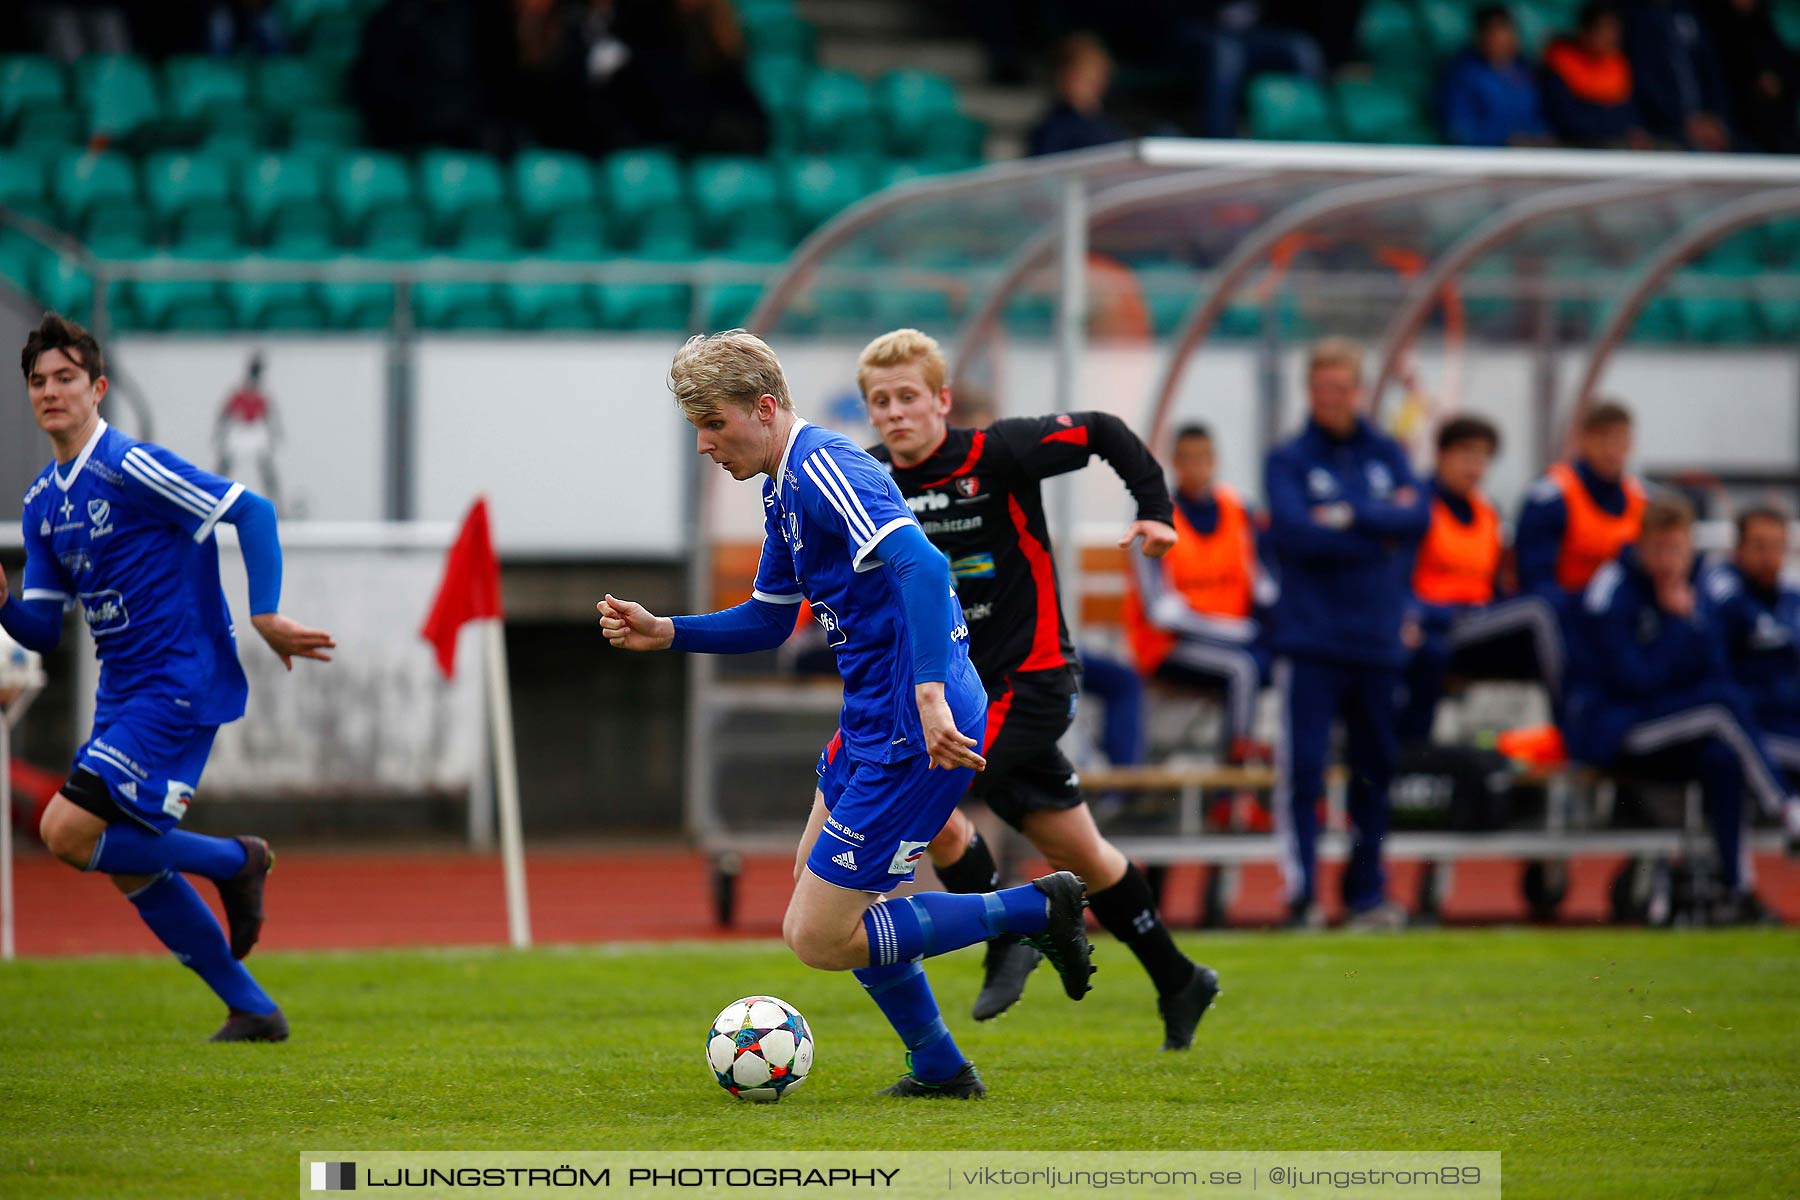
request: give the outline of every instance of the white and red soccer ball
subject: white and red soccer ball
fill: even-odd
[[[706,1051],[708,1064],[718,1084],[742,1100],[774,1102],[801,1084],[812,1067],[815,1045],[811,1027],[795,1008],[774,996],[751,996],[733,1002],[720,1012],[708,1030]]]

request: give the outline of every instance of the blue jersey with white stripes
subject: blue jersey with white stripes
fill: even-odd
[[[102,663],[98,701],[103,706],[145,696],[164,697],[202,724],[222,724],[243,715],[248,688],[236,651],[231,619],[221,587],[214,527],[245,489],[241,485],[199,469],[164,448],[132,439],[102,422],[76,459],[65,465],[51,463],[26,492],[23,521],[27,560],[21,597],[25,600],[53,600],[80,605]]]
[[[896,576],[883,568],[877,547],[891,531],[918,523],[884,468],[849,438],[797,419],[776,473],[764,483],[765,537],[755,584],[755,598],[769,603],[794,604],[808,600],[836,655],[846,694],[839,724],[852,759],[881,764],[925,752],[914,692],[909,620]],[[955,619],[946,696],[955,712],[985,695],[968,655],[968,630],[959,605],[953,600]]]

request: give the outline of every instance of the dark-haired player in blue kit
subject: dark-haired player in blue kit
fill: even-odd
[[[52,441],[54,459],[24,496],[26,561],[22,590],[14,597],[0,571],[0,626],[26,647],[45,652],[60,642],[64,604],[80,605],[102,663],[92,735],[76,756],[72,776],[44,812],[40,830],[48,848],[71,867],[108,874],[161,942],[226,1002],[229,1016],[212,1041],[281,1041],[289,1035],[286,1018],[241,963],[261,934],[264,881],[274,859],[263,839],[209,837],[178,830],[199,782],[218,726],[244,714],[247,690],[221,585],[213,529],[223,521],[238,529],[248,579],[253,626],[289,668],[294,657],[326,659],[332,638],[277,614],[282,565],[273,506],[239,484],[199,470],[163,448],[134,440],[109,427],[98,412],[108,388],[101,348],[85,329],[51,313],[27,339],[21,361],[36,421]],[[198,874],[216,883],[227,915],[228,939],[184,874]]]
[[[908,1048],[908,1073],[884,1093],[900,1097],[969,1098],[985,1095],[985,1084],[950,1036],[918,961],[1008,933],[1026,936],[1051,960],[1072,1000],[1090,989],[1083,883],[1070,872],[1055,872],[1024,886],[981,894],[922,893],[890,900],[884,895],[907,880],[984,761],[975,750],[986,719],[986,694],[968,656],[968,632],[945,557],[932,546],[883,468],[851,440],[798,418],[780,364],[768,346],[750,333],[737,330],[691,339],[675,357],[669,380],[678,404],[697,432],[697,449],[740,481],[764,474],[765,540],[751,600],[723,612],[666,619],[610,594],[599,605],[604,636],[619,649],[736,653],[774,648],[793,632],[795,606],[808,599],[834,650],[845,687],[839,730],[820,759],[820,784],[796,861],[796,886],[783,923],[784,939],[804,964],[823,970],[852,970]]]

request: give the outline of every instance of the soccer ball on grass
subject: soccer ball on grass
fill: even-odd
[[[767,996],[751,996],[732,1002],[715,1017],[707,1035],[706,1053],[709,1067],[719,1085],[742,1100],[774,1102],[800,1085],[812,1067],[815,1045],[811,1026],[794,1007],[779,999]]]

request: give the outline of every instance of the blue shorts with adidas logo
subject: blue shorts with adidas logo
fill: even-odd
[[[78,750],[74,764],[100,776],[123,815],[153,832],[164,833],[176,827],[186,812],[208,760],[218,726],[193,722],[170,700],[148,697],[97,707],[91,739]]]
[[[914,868],[931,840],[941,831],[975,776],[973,769],[929,769],[929,758],[921,754],[886,764],[856,762],[843,747],[841,732],[823,750],[818,760],[819,786],[829,816],[807,859],[807,869],[825,881],[847,889],[883,894],[914,878]],[[959,730],[979,741],[986,717],[984,705],[968,720],[959,720]]]

